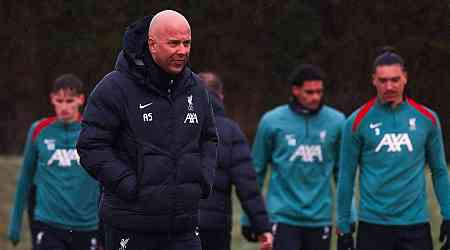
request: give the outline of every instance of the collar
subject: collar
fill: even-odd
[[[322,100],[318,108],[313,110],[308,108],[304,106],[295,99],[295,97],[291,96],[289,100],[289,108],[294,112],[300,115],[310,116],[313,115],[317,114],[322,108],[323,106],[323,102]]]

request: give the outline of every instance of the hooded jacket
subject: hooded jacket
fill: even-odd
[[[262,233],[271,231],[267,213],[265,207],[264,201],[260,192],[255,172],[251,162],[250,149],[243,133],[237,124],[225,116],[224,108],[218,97],[211,93],[213,106],[217,128],[220,139],[220,143],[218,147],[218,168],[217,168],[213,191],[209,198],[200,202],[200,231],[230,231],[232,226],[232,200],[231,198],[232,186],[235,186],[239,200],[244,210],[249,216],[252,225],[257,233]]]
[[[178,75],[170,75],[163,71],[153,60],[147,48],[147,37],[148,27],[151,17],[147,17],[128,27],[123,39],[123,48],[117,59],[115,69],[104,77],[97,85],[90,96],[85,110],[81,133],[77,146],[82,166],[103,185],[104,191],[100,204],[100,215],[104,223],[120,228],[133,231],[174,233],[192,231],[198,224],[198,206],[200,198],[206,198],[211,190],[216,164],[217,135],[208,94],[199,82],[199,78],[186,66]]]

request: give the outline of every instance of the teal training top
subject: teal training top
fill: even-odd
[[[376,99],[372,99],[348,118],[344,127],[342,135],[340,169],[338,187],[338,228],[344,233],[349,232],[350,204],[353,193],[355,174],[359,165],[360,206],[358,216],[361,221],[377,224],[388,225],[408,225],[427,222],[429,218],[427,205],[425,173],[425,165],[429,164],[435,192],[439,202],[442,216],[446,219],[450,219],[450,190],[448,172],[446,163],[441,129],[437,115],[432,111],[417,103],[411,99],[407,99],[394,109],[386,104],[382,104]]]
[[[98,219],[99,184],[94,179],[90,177],[80,165],[79,158],[75,146],[81,128],[80,121],[68,124],[58,121],[54,116],[35,122],[29,130],[23,157],[23,161],[18,179],[14,205],[11,214],[8,235],[11,240],[20,241],[20,235],[24,208],[25,209],[30,188],[33,182],[36,186],[36,206],[34,212],[34,220],[40,221],[62,229],[85,231],[97,229]]]
[[[293,111],[287,104],[268,112],[263,116],[259,124],[252,150],[253,162],[260,186],[262,186],[270,164],[271,168],[271,176],[266,201],[268,211],[272,222],[277,223],[283,223],[296,226],[315,227],[328,226],[332,224],[333,204],[332,182],[333,176],[337,163],[341,128],[345,120],[345,115],[325,105],[317,114],[309,115],[302,115]]]

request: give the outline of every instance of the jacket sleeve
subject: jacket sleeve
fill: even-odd
[[[230,171],[231,175],[231,179],[236,188],[237,195],[245,212],[249,217],[251,223],[256,233],[262,233],[271,231],[267,213],[265,208],[265,204],[258,185],[256,175],[251,163],[250,149],[246,141],[244,134],[236,124],[233,124],[232,134],[231,165]]]
[[[113,81],[106,76],[96,87],[91,94],[83,115],[82,127],[77,144],[77,149],[80,156],[80,162],[84,169],[110,191],[117,194],[122,200],[133,200],[137,198],[137,184],[135,171],[118,158],[114,153],[113,144],[123,124],[123,120],[120,116],[125,114],[121,104],[124,100],[121,96],[119,88],[115,86]]]
[[[333,145],[333,154],[335,162],[334,161],[333,172],[333,178],[336,184],[338,183],[339,172],[339,168],[340,150],[342,133],[343,127],[345,123],[345,119],[344,121],[340,123],[338,135],[334,144]]]
[[[333,146],[333,151],[335,162],[335,164],[333,170],[333,175],[336,186],[337,186],[339,179],[339,168],[340,152],[342,135],[342,131],[345,124],[345,120],[344,116],[342,120],[340,123],[338,135],[335,142]],[[355,197],[354,196],[352,197],[351,212],[350,223],[356,223],[357,219],[357,213]]]
[[[271,156],[273,148],[272,141],[272,133],[270,127],[270,123],[267,118],[267,116],[263,116],[258,126],[254,142],[252,149],[252,155],[253,159],[252,162],[256,173],[258,184],[261,190],[263,190],[264,181],[267,171],[267,166],[271,160]],[[241,217],[241,224],[246,226],[251,225],[249,219],[245,213]]]
[[[430,167],[432,180],[435,193],[439,203],[441,211],[441,214],[445,220],[450,220],[450,187],[449,182],[448,169],[445,157],[444,145],[443,141],[441,128],[440,123],[436,115],[436,124],[432,127],[426,142],[426,159]]]
[[[210,98],[205,88],[205,92],[208,100],[208,107],[204,110],[206,110],[205,121],[202,128],[201,138],[199,143],[201,152],[202,162],[203,183],[202,184],[202,198],[204,199],[208,197],[211,192],[215,176],[215,172],[217,165],[217,148],[219,137],[218,139],[217,129],[215,124],[212,106]]]
[[[337,188],[337,227],[342,233],[346,233],[350,232],[352,202],[354,193],[354,182],[360,153],[361,141],[358,135],[358,131],[352,131],[353,118],[349,118],[344,125],[341,136],[341,141],[339,163],[339,176]]]
[[[19,241],[20,239],[22,220],[23,216],[23,212],[27,203],[29,193],[31,185],[32,185],[37,163],[37,149],[32,139],[32,135],[37,123],[34,123],[29,130],[28,133],[24,151],[23,159],[19,174],[17,180],[17,186],[16,190],[14,203],[13,208],[10,215],[10,222],[8,230],[8,238],[13,241]]]
[[[259,125],[257,131],[252,149],[253,165],[255,169],[259,186],[262,189],[267,171],[267,166],[271,160],[271,156],[273,148],[272,133],[270,129],[269,122],[266,116],[264,116]]]

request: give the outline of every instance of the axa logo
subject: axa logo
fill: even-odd
[[[319,163],[323,161],[323,157],[322,150],[320,145],[299,145],[296,150],[291,156],[289,159],[290,163],[298,159],[299,157],[304,162],[313,163],[316,159]]]
[[[79,165],[80,158],[76,150],[77,149],[58,149],[53,152],[53,153],[50,159],[48,160],[47,165],[49,166],[56,162],[58,163],[58,166],[63,167],[70,167],[72,161],[76,161]]]
[[[184,121],[184,123],[187,123],[194,124],[194,123],[198,124],[198,120],[197,115],[196,113],[187,113],[186,117]]]
[[[401,152],[402,150],[402,146],[406,147],[409,152],[413,152],[413,146],[410,139],[409,135],[405,133],[397,133],[399,134],[392,133],[388,133],[384,135],[382,139],[379,143],[375,150],[375,152],[379,152],[383,147],[387,147],[387,152]]]

